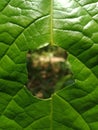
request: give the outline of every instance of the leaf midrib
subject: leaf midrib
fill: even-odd
[[[53,35],[53,0],[51,0],[50,13],[50,44],[53,45],[54,44]]]

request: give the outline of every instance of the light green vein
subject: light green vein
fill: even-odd
[[[51,0],[50,13],[50,43],[52,46],[54,42],[53,37],[53,0]]]

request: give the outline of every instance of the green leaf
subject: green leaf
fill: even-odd
[[[1,0],[0,3],[0,130],[65,130],[98,130],[98,15],[97,0],[58,0]],[[25,84],[27,83],[26,55],[27,51],[31,48],[33,50],[44,46],[47,43],[59,46],[63,48],[69,52],[69,60],[71,64],[72,70],[74,74],[74,78],[75,82],[69,86],[57,92],[49,99],[42,100],[34,97],[32,95],[26,88]]]

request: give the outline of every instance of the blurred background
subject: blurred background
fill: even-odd
[[[31,91],[33,95],[39,98],[47,98],[51,97],[51,94],[65,87],[73,82],[72,75],[72,73],[70,69],[70,66],[67,60],[68,55],[66,51],[59,47],[55,46],[49,46],[49,45],[47,46],[34,51],[29,51],[27,55],[27,63],[28,77],[28,81],[27,88]]]

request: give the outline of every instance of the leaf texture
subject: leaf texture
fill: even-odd
[[[98,130],[98,0],[34,0],[0,0],[0,130]],[[46,43],[50,43],[52,45],[56,45],[61,47],[68,51],[69,55],[69,59],[74,75],[75,82],[69,86],[57,92],[49,99],[41,100],[34,97],[28,91],[25,86],[27,82],[26,55],[27,51],[30,49],[34,50],[41,47],[45,45]]]

